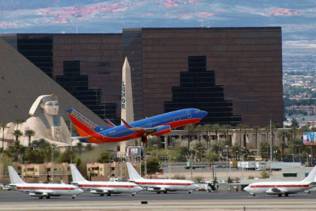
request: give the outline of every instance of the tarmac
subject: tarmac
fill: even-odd
[[[65,196],[48,199],[44,199],[32,198],[26,194],[14,191],[2,191],[0,194],[0,211],[5,210],[44,210],[48,211],[59,210],[98,210],[117,211],[126,210],[130,211],[151,210],[157,211],[168,210],[179,210],[183,211],[192,210],[211,210],[228,211],[237,210],[241,211],[250,210],[270,211],[277,210],[316,210],[316,192],[312,192],[311,194],[301,193],[284,197],[261,195],[253,197],[244,192],[215,192],[211,193],[203,192],[195,192],[191,194],[184,192],[180,192],[164,194],[148,193],[143,192],[138,194],[134,197],[125,194],[100,197],[100,196],[87,193],[82,194],[73,200],[70,196]]]

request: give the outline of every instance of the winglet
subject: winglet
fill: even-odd
[[[132,128],[132,126],[127,123],[124,119],[121,119],[122,123],[124,124],[126,128]]]
[[[109,126],[113,127],[117,126],[109,119],[105,119],[105,121]]]

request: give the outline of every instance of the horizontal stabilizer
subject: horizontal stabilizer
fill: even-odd
[[[134,127],[132,126],[127,122],[123,119],[121,119],[124,126],[129,129],[136,132],[141,133],[145,135],[160,135],[171,132],[171,127],[168,125],[160,125],[156,127],[145,128],[141,127]]]
[[[70,138],[73,140],[83,140],[81,139],[85,140],[83,139],[88,139],[92,137],[93,136],[74,136]]]

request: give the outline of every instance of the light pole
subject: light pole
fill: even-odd
[[[169,161],[168,152],[168,141],[169,137],[167,136],[165,140],[164,146],[166,154],[166,162],[167,166],[168,178],[170,177]]]
[[[147,177],[147,164],[146,151],[144,153],[144,176]]]
[[[71,154],[70,159],[70,163],[73,163],[73,158],[72,160],[73,154],[73,139],[71,138],[73,135],[73,126],[71,120],[69,125],[70,129],[70,137],[71,135],[70,140],[70,152]]]
[[[272,139],[272,122],[270,119],[270,160],[272,163],[273,157],[273,147],[272,144],[273,146]]]
[[[272,144],[273,146],[272,139],[272,122],[270,118],[270,126],[269,124],[270,130],[270,175],[272,175],[272,167],[273,153],[273,148]]]
[[[4,138],[5,140],[4,135],[4,130],[5,128],[3,124],[2,127],[2,151],[4,151],[4,140],[5,142]]]
[[[312,166],[312,154],[309,154],[308,157],[309,158],[308,163],[309,166]]]
[[[192,181],[193,179],[193,170],[192,159],[190,155],[190,175]]]
[[[312,145],[310,149],[311,149],[310,159],[311,165],[309,166],[313,166],[314,165],[313,162],[314,164],[313,159],[313,147]]]
[[[229,165],[230,167],[229,162],[229,153],[228,155],[229,146],[227,145],[225,145],[226,155],[227,169],[227,179],[229,176],[229,170],[230,168]]]

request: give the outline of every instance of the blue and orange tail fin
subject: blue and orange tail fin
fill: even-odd
[[[77,132],[80,137],[91,137],[95,136],[95,134],[101,131],[110,128],[107,126],[99,126],[95,123],[86,117],[75,109],[73,108],[71,108],[67,110],[70,119],[73,124],[73,125]]]

